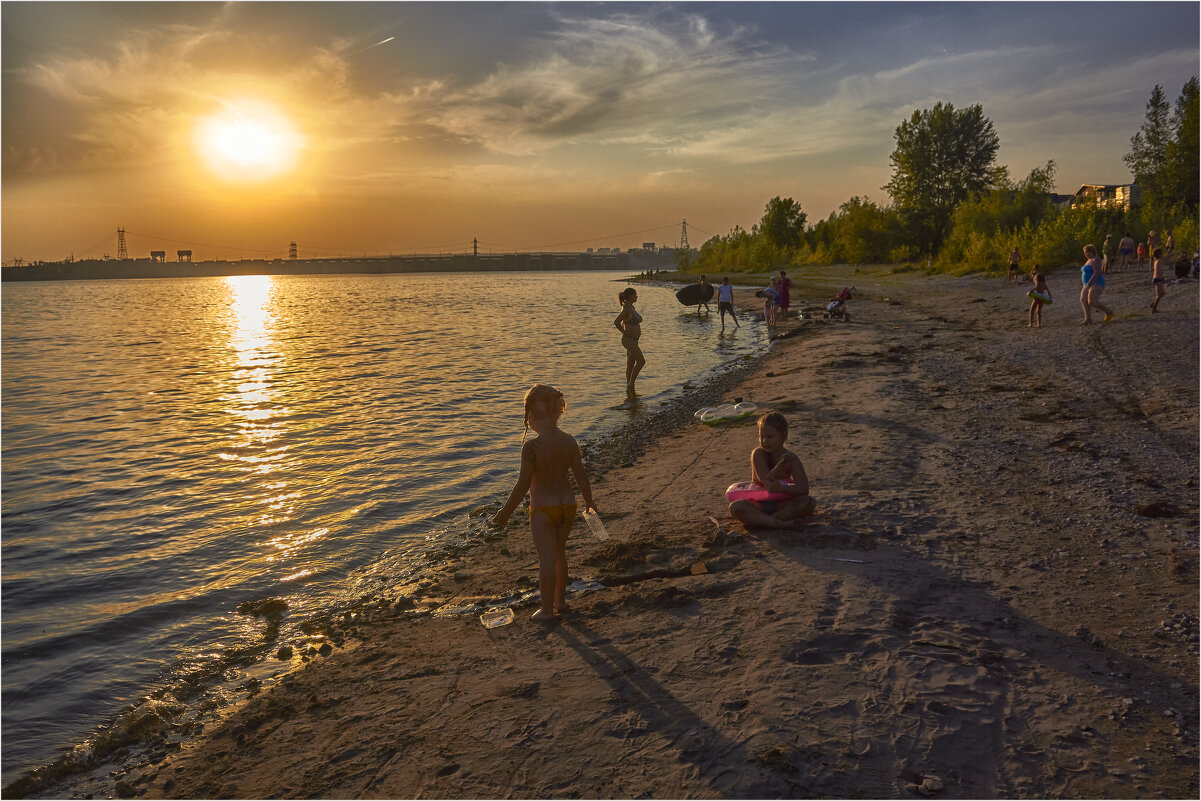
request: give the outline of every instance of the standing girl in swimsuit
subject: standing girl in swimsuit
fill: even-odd
[[[533,620],[552,621],[557,614],[567,611],[565,594],[568,574],[565,547],[577,510],[576,499],[568,478],[569,471],[574,477],[587,508],[595,510],[588,476],[583,466],[579,447],[573,437],[558,428],[558,421],[565,408],[564,394],[549,385],[537,384],[525,394],[525,428],[534,430],[538,436],[526,441],[524,431],[519,475],[516,484],[504,506],[491,521],[494,526],[505,527],[512,513],[528,492],[530,499],[530,522],[532,535],[539,559],[540,608],[532,616]]]
[[[1045,301],[1038,297],[1031,298],[1031,304],[1028,316],[1028,327],[1041,327],[1042,318],[1041,313]],[[1050,302],[1053,299],[1046,283],[1045,276],[1035,271],[1033,278],[1035,284],[1033,292],[1046,298],[1046,302]],[[1037,265],[1035,267],[1037,271]]]
[[[634,396],[634,381],[645,364],[645,359],[638,343],[641,333],[642,316],[633,308],[638,296],[634,287],[628,287],[619,294],[619,299],[622,309],[613,324],[622,332],[621,343],[627,352],[626,385],[628,398]]]

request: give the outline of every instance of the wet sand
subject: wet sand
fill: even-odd
[[[578,519],[568,551],[572,574],[592,587],[571,597],[572,611],[550,627],[529,621],[530,602],[510,626],[486,631],[475,615],[438,619],[413,609],[404,589],[345,625],[334,651],[255,695],[168,760],[116,777],[121,796],[197,798],[892,797],[1072,797],[1195,798],[1198,793],[1198,284],[1173,284],[1154,317],[1147,273],[1113,276],[1105,300],[1119,310],[1113,323],[1079,327],[1078,273],[1054,273],[1042,329],[1027,329],[1025,291],[1000,279],[833,268],[792,274],[794,305],[816,311],[842,284],[857,286],[850,324],[812,317],[788,323],[760,368],[726,393],[784,413],[792,426],[790,445],[807,465],[819,511],[800,532],[745,531],[728,516],[723,489],[747,478],[756,429],[751,421],[710,428],[686,419],[660,420],[597,480],[594,494],[613,539],[598,542]],[[423,603],[487,603],[535,586],[537,559],[521,514],[503,536],[456,557],[437,584],[421,587]]]

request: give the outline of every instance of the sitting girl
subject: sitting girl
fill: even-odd
[[[788,424],[783,415],[777,412],[769,412],[758,420],[759,446],[753,450],[751,456],[752,481],[771,492],[789,495],[788,500],[772,501],[737,500],[730,505],[730,514],[748,527],[783,529],[796,529],[804,526],[803,517],[812,513],[816,503],[809,493],[809,482],[802,462],[795,453],[784,448],[788,433]]]

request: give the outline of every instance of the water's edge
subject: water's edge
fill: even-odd
[[[447,561],[453,557],[485,558],[479,546],[500,538],[485,522],[503,504],[504,496],[496,496],[470,512],[468,521],[439,538],[415,563],[381,562],[347,580],[347,588],[334,604],[304,619],[289,619],[287,601],[269,596],[245,601],[237,607],[238,613],[261,620],[260,634],[254,641],[227,648],[210,660],[185,672],[169,671],[170,677],[57,760],[28,772],[2,789],[5,797],[85,795],[111,785],[113,776],[126,774],[160,760],[200,734],[256,693],[336,647],[341,649],[358,638],[359,628],[378,618],[408,618],[418,623],[426,617],[475,612],[474,608],[439,609],[426,603],[421,591],[448,575]],[[630,421],[591,441],[580,440],[586,467],[593,478],[644,454],[658,439],[692,422],[695,409],[718,403],[763,364],[771,349],[724,363],[672,389],[654,410],[633,408]],[[279,659],[283,641],[302,644],[297,654]],[[496,599],[498,604],[524,602],[530,594],[514,591],[509,597]]]

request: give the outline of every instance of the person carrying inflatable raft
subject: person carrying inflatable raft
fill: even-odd
[[[786,418],[778,412],[769,412],[760,417],[758,423],[759,446],[751,452],[751,482],[732,485],[727,490],[727,499],[731,501],[730,514],[749,528],[798,529],[804,526],[804,517],[812,513],[816,503],[809,493],[809,483],[803,464],[797,455],[784,447],[788,434],[788,424]]]

